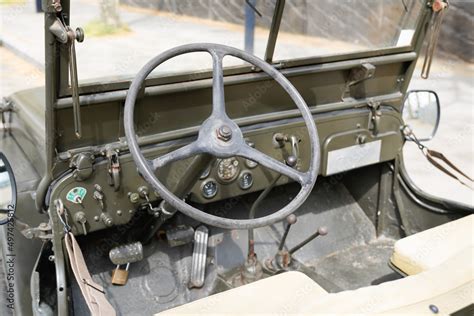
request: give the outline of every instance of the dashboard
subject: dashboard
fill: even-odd
[[[140,175],[132,158],[128,151],[117,155],[116,166],[118,170],[114,177],[111,172],[114,165],[111,161],[100,157],[90,157],[91,171],[81,176],[74,168],[54,184],[50,197],[50,205],[54,205],[54,200],[61,199],[71,221],[70,225],[74,234],[80,235],[114,226],[130,224],[132,218],[137,211],[147,211],[152,215],[154,206],[162,199]],[[205,204],[265,189],[279,174],[259,165],[253,161],[239,157],[231,157],[224,159],[213,159],[199,171],[199,176],[186,198],[188,202]],[[367,146],[359,143],[363,137],[368,144],[380,143],[377,162],[393,159],[396,155],[396,146],[390,146],[393,142],[402,141],[397,131],[400,123],[397,114],[383,116],[379,133],[375,136],[367,128],[368,111],[360,111],[360,115],[330,116],[317,120],[321,145],[321,165],[320,174],[326,175],[328,168],[328,158],[332,152],[346,148]],[[304,123],[298,120],[276,124],[263,125],[242,131],[248,144],[280,161],[286,161],[290,155],[297,155],[295,168],[305,172],[308,168],[309,148],[309,139]],[[159,170],[156,176],[170,189],[176,187],[185,177],[193,158],[175,162]],[[181,147],[183,143],[178,145],[152,146],[142,149],[146,158],[151,159]],[[326,131],[334,130],[333,126],[339,124],[344,132],[329,135]],[[281,176],[276,185],[281,185],[289,182],[288,178]],[[279,141],[277,135],[283,135],[286,141]],[[365,162],[359,163],[349,168],[361,167]]]

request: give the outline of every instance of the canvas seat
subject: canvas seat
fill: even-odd
[[[391,264],[400,271],[407,275],[413,275],[432,268],[442,263],[458,253],[465,252],[467,256],[472,256],[472,251],[470,254],[468,250],[474,246],[474,240],[473,236],[474,228],[474,215],[470,215],[457,220],[424,231],[396,241],[393,254],[391,258]]]

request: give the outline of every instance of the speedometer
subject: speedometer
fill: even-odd
[[[234,157],[231,158],[223,159],[218,162],[217,170],[218,178],[220,181],[227,182],[233,181],[237,176],[238,175],[240,170],[239,161]]]

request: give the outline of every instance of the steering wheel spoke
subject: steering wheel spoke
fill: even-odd
[[[210,53],[212,57],[213,61],[213,86],[212,90],[213,92],[212,111],[212,115],[216,117],[227,117],[225,106],[224,80],[223,69],[223,58],[225,55],[219,51],[211,50]]]
[[[201,147],[197,141],[195,141],[178,149],[156,158],[150,161],[150,164],[154,170],[156,170],[168,164],[179,160],[183,160],[204,152],[204,151]]]
[[[251,160],[255,161],[260,164],[293,180],[297,182],[302,185],[305,185],[308,181],[308,177],[306,173],[303,173],[275,159],[249,146],[245,145],[241,150],[238,155]]]

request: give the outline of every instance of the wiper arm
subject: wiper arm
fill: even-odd
[[[263,15],[262,15],[251,1],[252,0],[245,0],[245,1],[250,8],[260,17],[263,17]]]
[[[279,31],[281,22],[286,1],[284,0],[277,0],[275,7],[274,15],[273,17],[266,49],[265,56],[264,60],[269,63],[272,62],[276,44],[277,38]]]
[[[406,1],[407,0],[401,0],[402,3],[404,7],[406,13],[407,11],[408,13],[408,7]]]

